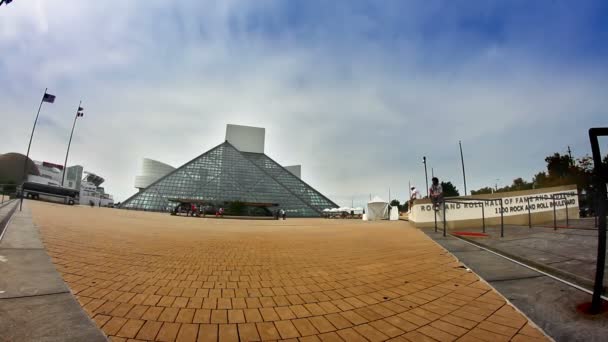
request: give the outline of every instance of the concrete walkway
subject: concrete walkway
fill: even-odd
[[[37,229],[32,222],[31,213],[26,205],[22,212],[16,211],[10,220],[0,244],[0,341],[106,341],[107,339],[82,310],[51,262],[39,238]],[[7,206],[19,206],[18,201]],[[5,207],[0,214],[6,213]]]
[[[436,233],[431,229],[424,229],[425,233],[454,255],[462,262],[487,281],[512,303],[557,341],[605,341],[608,334],[608,314],[594,316],[586,315],[577,311],[577,305],[590,301],[591,296],[583,292],[544,275],[519,265],[451,236],[443,237],[441,232]]]
[[[593,281],[595,277],[598,233],[596,229],[566,228],[560,228],[556,230],[552,228],[535,226],[531,228],[519,226],[504,226],[504,237],[500,239],[500,229],[496,227],[490,227],[486,229],[487,237],[480,237],[462,236],[462,238],[470,240],[547,272],[569,280],[589,289],[593,288]],[[584,223],[594,223],[590,220],[577,220],[570,223],[580,226]],[[606,267],[604,284],[608,284],[608,267]],[[481,229],[467,229],[466,232],[481,232]]]

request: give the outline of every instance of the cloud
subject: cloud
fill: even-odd
[[[586,128],[605,124],[602,90],[607,86],[605,51],[592,44],[605,36],[604,31],[584,26],[602,12],[601,4],[587,4],[573,12],[549,1],[526,10],[516,2],[511,6],[470,1],[458,8],[445,2],[388,2],[244,1],[154,1],[90,2],[58,0],[51,3],[42,1],[18,1],[0,10],[0,51],[7,51],[0,60],[0,84],[7,85],[0,94],[0,119],[12,125],[3,134],[2,152],[23,150],[44,87],[57,96],[56,104],[43,106],[42,117],[56,124],[40,126],[31,151],[34,158],[52,161],[63,160],[75,108],[82,98],[86,117],[78,121],[69,163],[78,163],[108,179],[105,187],[121,201],[134,192],[133,182],[141,157],[153,158],[178,166],[223,141],[226,123],[267,127],[267,154],[284,165],[302,163],[304,180],[341,204],[349,205],[352,198],[361,205],[370,193],[386,197],[390,186],[392,195],[405,199],[409,181],[424,189],[423,154],[440,177],[451,180],[462,190],[457,140],[464,141],[469,190],[494,183],[497,178],[504,184],[519,176],[529,177],[543,166],[543,157],[571,145],[575,153],[587,153]],[[550,34],[570,38],[563,41]]]

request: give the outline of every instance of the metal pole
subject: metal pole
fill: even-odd
[[[566,209],[566,227],[569,227],[569,219],[568,206],[568,202],[567,198],[564,198]]]
[[[556,210],[555,195],[552,195],[553,210],[554,220],[554,230],[557,230],[557,225],[556,214]]]
[[[594,163],[594,182],[596,186],[596,199],[598,207],[597,216],[598,214],[598,252],[597,256],[595,280],[591,308],[591,313],[598,314],[601,310],[604,274],[606,247],[606,202],[607,200],[606,185],[607,180],[603,168],[599,146],[598,135],[608,135],[608,128],[590,128],[589,133]]]
[[[464,161],[462,147],[461,141],[459,141],[460,152],[461,156],[461,161],[463,174],[464,186],[464,195],[467,196],[467,192],[466,177]]]
[[[444,222],[443,229],[443,237],[446,237],[446,208],[445,201],[442,203],[443,207],[443,224]]]
[[[504,237],[504,209],[503,200],[502,198],[500,199],[501,205],[501,238]]]
[[[32,130],[24,163],[24,178],[25,176],[24,182],[27,181],[27,163],[29,159],[29,156],[31,144],[33,139],[33,135],[35,130],[41,107],[44,101],[44,96],[46,95],[48,88],[45,88],[45,90],[38,109],[34,124]],[[20,211],[22,211],[23,197],[23,185],[21,189],[20,204]]]
[[[485,215],[485,204],[484,202],[480,202],[482,203],[482,222],[483,226],[482,230],[484,234],[486,232]]]
[[[427,197],[429,197],[429,193],[428,178],[427,167],[426,158],[427,157],[423,156],[423,160],[425,171],[425,175],[426,189]]]
[[[528,219],[529,223],[529,227],[530,229],[532,228],[531,215],[530,201],[530,197],[525,198],[527,199],[528,214],[529,220]]]
[[[434,214],[435,226],[435,233],[436,233],[438,228],[437,225],[437,212],[438,211],[434,210]]]
[[[61,186],[63,187],[66,176],[67,168],[67,162],[70,148],[74,130],[77,118],[78,118],[80,109],[81,107],[82,101],[80,101],[79,104],[76,114],[74,118],[73,125],[66,153],[66,157],[65,157],[63,173]]]

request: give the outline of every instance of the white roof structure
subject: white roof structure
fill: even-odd
[[[372,199],[372,200],[368,202],[367,206],[366,217],[367,215],[367,220],[372,221],[377,220],[381,220],[389,218],[389,203],[377,196]]]

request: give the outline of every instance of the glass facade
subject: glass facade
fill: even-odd
[[[262,203],[274,203],[287,212],[289,216],[304,217],[319,216],[323,209],[337,207],[337,205],[295,176],[264,154],[239,151],[228,142],[224,142],[155,182],[123,202],[122,208],[139,210],[160,211],[169,211],[176,205],[168,199],[194,199],[217,203],[236,201]]]

